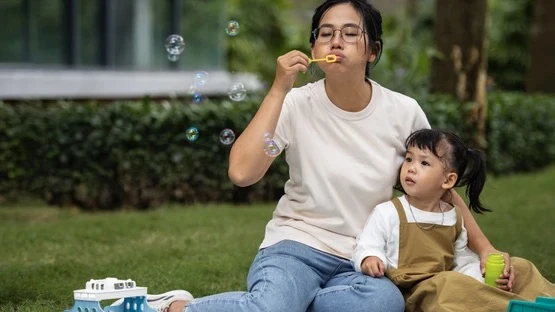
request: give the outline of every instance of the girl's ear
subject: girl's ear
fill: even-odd
[[[448,190],[446,189],[450,189],[454,187],[458,177],[458,174],[453,172],[446,174],[445,180],[442,184],[442,188]]]

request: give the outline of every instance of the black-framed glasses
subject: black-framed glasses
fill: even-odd
[[[340,29],[336,29],[331,26],[324,25],[314,29],[312,33],[316,41],[322,43],[327,43],[331,41],[335,35],[335,31],[340,31],[341,39],[347,43],[355,43],[361,40],[363,36],[366,32],[362,30],[359,26],[351,25],[344,26]]]

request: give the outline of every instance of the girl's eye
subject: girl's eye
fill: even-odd
[[[405,160],[406,162],[410,162],[413,160],[409,157],[406,157]]]
[[[423,160],[422,165],[427,166],[430,164],[426,161],[424,161]]]

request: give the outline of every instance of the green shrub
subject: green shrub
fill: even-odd
[[[508,93],[495,93],[489,96],[490,104],[488,130],[488,147],[489,167],[490,171],[496,174],[501,174],[519,171],[531,171],[540,169],[555,161],[555,96],[536,94]]]
[[[425,112],[429,122],[432,127],[450,131],[457,133],[463,140],[468,141],[472,136],[473,132],[467,124],[466,119],[469,114],[470,104],[458,105],[452,96],[444,95],[429,94],[421,98],[418,98],[417,101]]]
[[[281,194],[288,175],[288,168],[282,156],[278,157],[267,174],[259,183],[247,188],[239,188],[232,185],[227,176],[229,146],[219,143],[219,134],[223,128],[230,128],[239,136],[258,108],[261,98],[252,95],[251,99],[237,104],[226,100],[193,105],[178,102],[126,101],[109,104],[61,102],[49,105],[27,104],[8,105],[0,103],[0,195],[7,196],[23,192],[32,192],[52,205],[75,205],[87,210],[116,209],[125,206],[144,209],[169,201],[186,202],[257,202],[277,199]],[[497,174],[535,170],[552,163],[555,159],[555,113],[553,96],[510,93],[496,93],[489,96],[489,111],[487,160],[490,171]],[[433,127],[454,131],[467,140],[474,134],[466,122],[469,105],[460,105],[448,96],[428,95],[418,99]],[[198,127],[200,134],[199,139],[192,142],[186,139],[186,129],[192,126]]]
[[[283,161],[279,170],[279,159],[262,182],[250,188],[240,189],[233,186],[227,176],[227,160],[230,146],[219,143],[219,132],[225,128],[233,129],[238,137],[256,110],[259,100],[237,104],[226,101],[217,104],[208,102],[201,106],[176,103],[163,105],[147,100],[137,102],[119,102],[108,105],[101,105],[94,103],[58,103],[47,106],[21,104],[14,106],[0,103],[0,194],[7,196],[28,190],[53,205],[75,205],[89,210],[118,208],[123,205],[143,209],[170,200],[185,202],[205,201],[259,201],[276,192],[270,185],[283,184]],[[196,126],[200,133],[199,139],[192,142],[186,139],[186,128]]]
[[[512,1],[496,0],[491,0],[487,2],[489,6],[488,31],[489,46],[488,57],[488,73],[494,80],[495,84],[499,89],[517,91],[525,90],[525,78],[530,55],[529,46],[530,34],[532,27],[533,9],[535,0],[516,0]]]
[[[43,134],[47,132],[47,126],[39,114],[40,110],[36,107],[26,105],[16,106],[8,106],[0,102],[0,195],[9,196],[22,190],[28,189],[33,181],[31,177],[35,176],[42,160],[38,158],[36,153],[41,147],[45,145]]]
[[[487,137],[488,145],[486,150],[488,171],[497,175],[538,170],[555,161],[555,132],[555,97],[551,95],[499,92],[495,92],[488,95],[488,108]],[[471,103],[460,105],[449,96],[435,95],[428,95],[418,101],[427,115],[432,127],[454,131],[468,142],[473,135],[475,130],[466,123],[466,119],[469,114]]]

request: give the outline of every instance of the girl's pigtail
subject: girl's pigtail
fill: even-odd
[[[466,156],[468,160],[467,165],[467,169],[459,184],[466,185],[466,195],[469,200],[469,208],[476,212],[481,214],[487,211],[492,211],[489,209],[484,207],[480,201],[479,197],[485,184],[487,174],[485,160],[482,152],[478,150],[468,149],[466,151]]]

